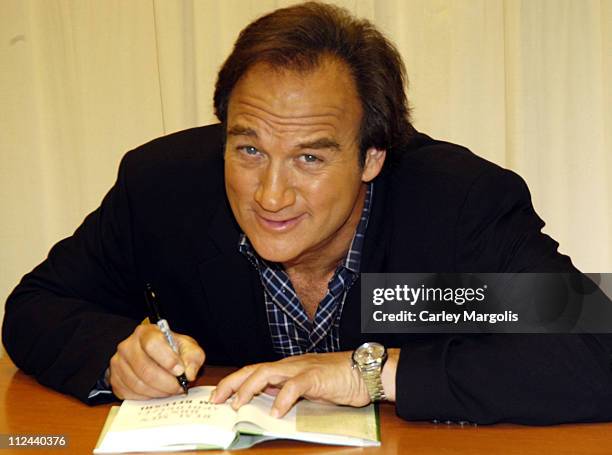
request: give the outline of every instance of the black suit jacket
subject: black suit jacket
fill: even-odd
[[[90,214],[74,234],[53,247],[46,260],[24,277],[7,301],[3,333],[4,346],[16,364],[46,385],[84,400],[106,367],[117,346],[146,315],[142,292],[145,281],[154,283],[165,314],[175,331],[190,334],[206,349],[208,364],[242,365],[279,358],[272,350],[259,275],[237,248],[239,231],[227,202],[224,189],[221,127],[215,125],[184,131],[152,141],[126,154],[120,166],[118,179],[97,210]],[[376,179],[373,205],[360,266],[364,272],[506,272],[574,270],[568,257],[557,253],[557,243],[540,232],[544,224],[533,210],[528,189],[518,176],[476,156],[466,149],[418,134],[401,150],[398,162]],[[585,335],[361,335],[359,281],[348,294],[340,325],[341,349],[351,350],[364,341],[375,340],[402,348],[397,377],[397,412],[406,419],[468,420],[483,423],[502,421],[542,424],[569,421],[591,421],[612,419],[612,405],[609,337]]]

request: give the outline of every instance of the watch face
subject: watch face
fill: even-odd
[[[361,346],[355,351],[354,356],[354,361],[360,365],[363,365],[371,363],[380,359],[384,356],[385,350],[384,346],[375,342],[370,343],[366,343]]]

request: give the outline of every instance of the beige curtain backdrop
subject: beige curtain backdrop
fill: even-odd
[[[230,51],[239,30],[258,15],[295,2],[266,0],[0,0],[0,313],[6,297],[22,275],[41,261],[55,241],[71,234],[87,213],[94,209],[113,182],[123,152],[153,138],[185,128],[214,122],[211,99],[217,70]],[[409,95],[417,128],[434,136],[468,146],[479,155],[517,172],[527,180],[536,209],[547,223],[546,230],[584,271],[612,272],[612,75],[612,0],[349,0],[336,2],[377,24],[398,46],[406,62],[410,80]]]

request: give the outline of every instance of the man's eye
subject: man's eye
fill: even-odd
[[[245,153],[245,154],[250,155],[255,155],[259,152],[257,148],[252,146],[241,146],[237,148]]]
[[[301,155],[300,158],[301,160],[307,163],[316,163],[320,161],[321,161],[317,156],[309,154],[303,154],[305,155]]]

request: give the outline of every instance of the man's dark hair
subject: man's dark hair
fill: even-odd
[[[332,56],[345,63],[353,76],[362,105],[363,115],[360,131],[360,157],[363,164],[366,150],[371,147],[387,150],[390,156],[399,145],[407,142],[414,130],[409,120],[409,109],[404,89],[406,81],[405,68],[397,50],[369,21],[354,18],[346,9],[331,5],[315,2],[309,2],[277,10],[258,19],[242,30],[231,53],[220,70],[216,84],[214,98],[215,115],[226,126],[229,97],[238,80],[256,63],[265,62],[273,67],[305,72],[316,68],[323,56]]]

